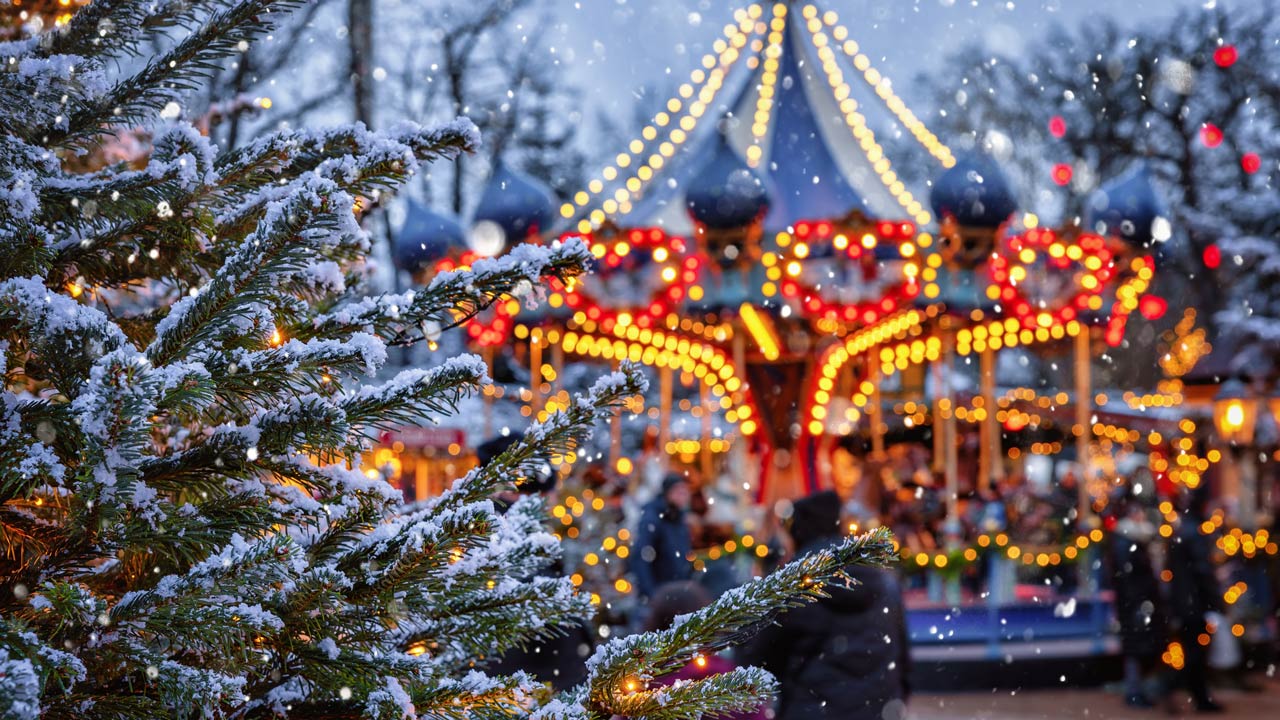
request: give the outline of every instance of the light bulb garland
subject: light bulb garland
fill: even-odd
[[[803,11],[809,31],[815,35],[825,25],[830,31],[835,41],[858,70],[866,82],[919,144],[946,168],[954,167],[955,159],[951,151],[910,109],[901,98],[894,93],[890,81],[872,65],[869,57],[861,52],[856,41],[850,38],[847,28],[839,23],[838,13],[830,10],[822,14],[819,22],[819,9],[813,5],[807,5]]]
[[[560,214],[567,219],[578,217],[609,187],[617,181],[617,190],[576,222],[576,229],[584,234],[600,227],[608,217],[625,216],[633,207],[632,200],[639,195],[676,152],[693,134],[700,119],[713,104],[727,75],[741,55],[741,50],[760,30],[757,20],[763,12],[758,4],[735,12],[735,23],[726,25],[723,38],[712,52],[703,56],[699,67],[692,71],[690,78],[642,130],[639,138],[633,139],[617,157],[614,164],[606,167],[568,202],[561,205]],[[664,127],[667,132],[665,140],[653,147]],[[635,166],[629,177],[619,180],[622,172]]]

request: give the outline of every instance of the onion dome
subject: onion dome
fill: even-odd
[[[763,181],[731,148],[722,131],[718,136],[717,145],[710,159],[689,182],[685,194],[689,213],[696,221],[709,228],[724,229],[743,227],[762,216],[769,206],[769,200]]]
[[[427,268],[452,252],[466,250],[466,234],[462,225],[452,215],[434,212],[410,198],[405,219],[395,238],[393,249],[393,261],[397,268],[413,273]]]
[[[958,159],[955,165],[940,175],[934,183],[930,197],[932,209],[939,219],[951,215],[961,226],[994,228],[1004,223],[1017,208],[1016,200],[1006,177],[995,161],[985,154],[971,153]]]
[[[479,254],[489,256],[498,254],[510,244],[523,241],[531,236],[550,230],[555,220],[555,198],[550,189],[536,179],[499,162],[494,169],[476,209],[470,242],[472,250]]]
[[[1086,220],[1087,227],[1100,234],[1116,236],[1135,246],[1146,247],[1153,241],[1168,240],[1170,230],[1163,203],[1157,193],[1148,168],[1145,163],[1140,163],[1123,174],[1105,184],[1090,197]]]

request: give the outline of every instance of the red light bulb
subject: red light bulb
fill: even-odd
[[[1219,127],[1212,123],[1206,123],[1201,127],[1200,134],[1202,143],[1207,147],[1212,148],[1216,148],[1223,142],[1224,136],[1222,131]]]
[[[1055,137],[1060,138],[1064,136],[1066,132],[1067,126],[1064,118],[1059,115],[1055,115],[1049,120],[1048,127],[1050,133]]]
[[[1205,266],[1209,269],[1214,269],[1218,268],[1221,262],[1221,249],[1215,244],[1210,244],[1204,250],[1202,255]]]
[[[1071,180],[1073,176],[1073,170],[1070,164],[1063,163],[1058,163],[1053,167],[1051,175],[1054,182],[1061,186],[1067,185]]]
[[[1220,67],[1227,68],[1233,65],[1238,60],[1238,52],[1234,45],[1223,45],[1215,50],[1213,57],[1215,63]]]
[[[1260,156],[1256,153],[1249,152],[1244,154],[1241,158],[1241,166],[1245,173],[1250,174],[1254,174],[1260,170],[1262,162]]]

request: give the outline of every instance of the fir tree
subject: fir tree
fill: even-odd
[[[397,490],[362,473],[359,458],[373,432],[388,425],[436,421],[489,382],[482,362],[468,355],[378,381],[388,350],[459,324],[520,286],[580,274],[591,255],[580,241],[523,247],[401,294],[367,295],[363,273],[368,241],[356,218],[357,197],[374,198],[402,183],[422,164],[474,149],[479,139],[467,120],[432,130],[404,124],[382,135],[357,127],[276,133],[222,154],[191,126],[178,122],[182,97],[295,5],[297,0],[214,0],[206,3],[93,0],[61,30],[4,44],[0,96],[0,371],[0,718],[227,717],[690,718],[754,705],[774,687],[768,674],[750,668],[670,688],[649,689],[649,679],[726,644],[788,605],[817,596],[846,563],[885,562],[891,547],[882,533],[852,540],[737,590],[666,632],[616,639],[595,652],[585,685],[550,699],[524,675],[487,677],[485,659],[591,613],[590,599],[564,579],[538,575],[559,553],[538,499],[524,499],[500,514],[490,500],[550,454],[570,454],[594,425],[643,388],[632,366],[603,378],[565,410],[532,427],[521,441],[429,502],[405,507]],[[150,126],[153,147],[144,167],[73,173],[65,161],[96,146],[108,132]]]

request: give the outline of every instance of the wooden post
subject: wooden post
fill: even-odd
[[[530,331],[530,368],[531,378],[530,385],[531,397],[530,404],[532,417],[535,421],[542,408],[542,394],[540,389],[542,381],[542,341],[543,337],[541,329],[535,328]]]
[[[942,405],[945,369],[943,364],[945,356],[941,356],[930,364],[930,369],[933,380],[933,392],[931,416],[933,443],[933,454],[931,468],[934,472],[943,472],[945,463],[945,425],[943,419]],[[939,330],[945,337],[946,331]],[[943,339],[944,346],[947,341]]]
[[[660,384],[659,447],[659,455],[664,472],[670,469],[670,455],[667,451],[667,447],[671,440],[672,405],[673,395],[673,370],[668,366],[662,366],[659,373]]]
[[[996,416],[998,407],[995,396],[995,371],[996,351],[989,347],[980,355],[981,383],[981,392],[986,413],[981,428],[982,436],[980,486],[984,489],[989,488],[993,481],[1003,480],[1004,474],[1003,455],[1000,426]]]
[[[873,353],[868,353],[869,373],[872,390],[870,401],[870,423],[873,459],[882,460],[885,455],[883,412],[881,394],[882,375],[879,358]]]
[[[946,407],[943,423],[944,433],[944,471],[947,518],[945,524],[948,538],[954,541],[955,530],[959,527],[958,492],[958,456],[956,418],[956,411],[952,380],[952,374],[954,370],[954,337],[948,332],[943,338],[943,372],[944,384],[943,395]]]
[[[1076,410],[1075,423],[1079,431],[1076,440],[1077,460],[1080,476],[1078,480],[1078,494],[1077,523],[1083,525],[1090,512],[1091,502],[1088,490],[1088,486],[1092,473],[1090,451],[1091,418],[1093,411],[1093,402],[1091,386],[1091,360],[1089,328],[1082,323],[1074,342],[1075,356],[1074,360],[1075,378]]]

